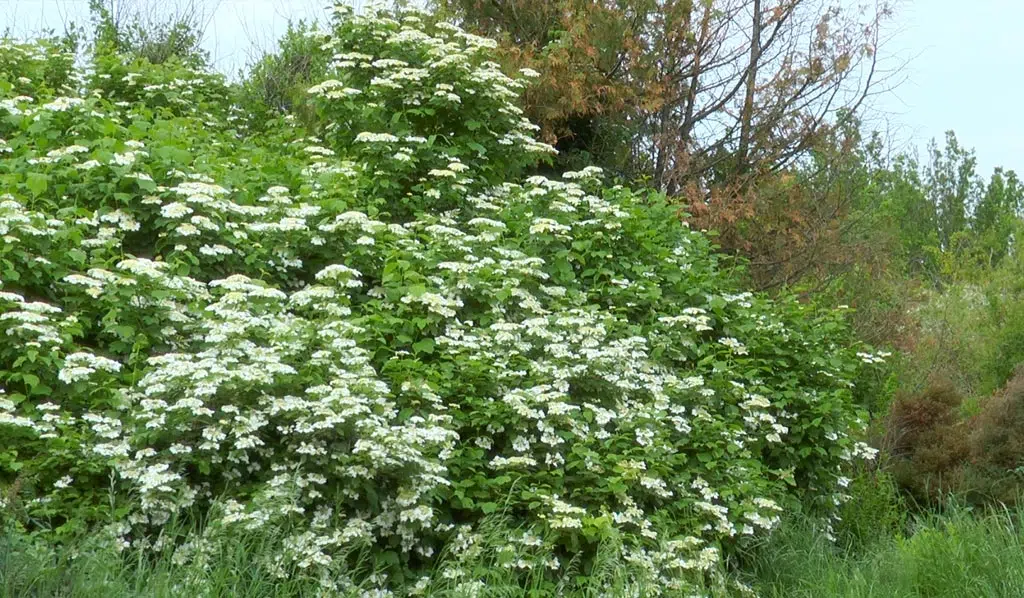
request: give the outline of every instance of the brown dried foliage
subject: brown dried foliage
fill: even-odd
[[[983,409],[974,420],[975,425],[971,435],[971,462],[1013,469],[1024,465],[1024,376],[1018,375],[1012,379],[1004,390],[985,403]]]
[[[960,501],[976,504],[1012,504],[1019,501],[1024,482],[1024,368],[1018,368],[1018,372],[1005,387],[983,402],[978,413],[969,419],[962,416],[962,398],[948,382],[931,383],[924,392],[911,396],[901,396],[894,403],[886,422],[884,443],[889,459],[888,465],[899,485],[918,501],[930,505],[941,505],[950,494]]]
[[[541,126],[549,142],[584,136],[587,128],[613,124],[622,147],[602,155],[584,141],[581,148],[598,157],[598,164],[645,178],[650,185],[674,197],[693,180],[707,193],[722,181],[723,171],[751,180],[749,173],[777,173],[806,155],[821,132],[841,113],[855,113],[864,101],[889,76],[879,67],[877,48],[881,40],[881,24],[891,15],[886,0],[877,0],[872,11],[841,10],[826,0],[776,0],[752,3],[748,0],[665,0],[435,0],[445,14],[454,17],[470,30],[499,40],[506,68],[530,67],[542,74],[526,95],[527,114]],[[613,164],[601,163],[610,153],[617,159]]]
[[[921,394],[898,397],[893,404],[887,421],[885,442],[892,472],[898,484],[919,501],[928,504],[941,503],[947,494],[963,489],[964,468],[969,452],[967,427],[960,414],[962,399],[949,382],[933,382]]]

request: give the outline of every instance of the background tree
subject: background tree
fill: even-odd
[[[929,198],[936,207],[939,241],[943,249],[949,249],[954,236],[967,228],[972,211],[977,204],[984,189],[984,184],[976,173],[977,161],[973,151],[962,147],[952,131],[947,131],[945,148],[940,149],[933,139],[929,146],[930,162],[925,173]]]
[[[771,285],[789,283],[797,272],[808,272],[808,264],[786,265],[787,259],[824,252],[820,244],[848,225],[824,220],[824,216],[839,218],[848,212],[832,203],[821,204],[822,189],[797,200],[792,193],[807,192],[807,186],[790,184],[803,176],[823,182],[844,166],[833,167],[822,163],[824,157],[843,158],[835,149],[851,142],[842,120],[856,120],[866,99],[890,82],[879,63],[877,48],[884,36],[883,24],[892,12],[886,3],[842,9],[820,0],[662,0],[554,0],[437,0],[444,14],[474,31],[500,40],[501,58],[510,71],[528,67],[542,74],[526,94],[526,111],[561,152],[557,166],[573,166],[581,157],[678,198],[700,228],[718,229],[724,250],[743,254],[777,273],[764,279]],[[814,167],[833,174],[810,174]]]
[[[881,181],[878,222],[900,240],[900,247],[895,257],[901,264],[899,270],[927,278],[934,277],[937,266],[933,249],[938,248],[938,219],[936,207],[929,198],[921,174],[921,165],[915,156],[904,154],[898,156],[880,174]]]
[[[975,210],[973,221],[973,226],[979,237],[979,244],[982,254],[983,263],[994,265],[1004,258],[1011,249],[1024,201],[1024,190],[1015,172],[1000,167],[995,169]]]
[[[673,195],[692,177],[722,178],[741,164],[744,171],[778,170],[809,151],[818,135],[842,112],[855,112],[882,81],[876,51],[889,10],[885,4],[845,11],[819,0],[781,0],[751,3],[743,0],[706,0],[628,1],[562,0],[541,3],[536,0],[438,0],[445,14],[456,18],[471,29],[502,41],[502,56],[511,68],[529,67],[542,73],[527,97],[527,111],[556,141],[573,140],[574,146],[595,155],[593,129],[626,127],[632,171],[649,177],[654,186]]]
[[[634,175],[630,154],[632,133],[636,128],[636,114],[652,91],[645,89],[646,79],[638,78],[635,65],[646,48],[641,39],[644,22],[656,18],[656,2],[645,1],[624,3],[602,0],[523,0],[501,1],[467,0],[438,0],[441,17],[456,19],[470,31],[500,40],[499,57],[510,72],[529,67],[540,75],[525,92],[524,101],[527,116],[541,127],[541,138],[561,150],[560,164],[571,165],[595,162],[624,174]]]
[[[153,64],[161,64],[174,57],[193,67],[210,63],[208,53],[200,47],[205,29],[219,2],[197,2],[193,0],[180,0],[175,2],[155,4],[128,0],[90,0],[89,5],[93,20],[93,27],[96,43],[105,45],[112,51],[128,53],[144,58]]]

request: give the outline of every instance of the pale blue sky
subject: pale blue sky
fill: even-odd
[[[1024,20],[1024,2],[1017,0],[919,0],[901,5],[894,24],[895,36],[888,45],[888,54],[910,61],[901,73],[904,81],[896,90],[877,99],[875,104],[894,126],[894,136],[923,146],[930,137],[942,138],[946,129],[953,129],[964,146],[976,148],[981,173],[985,174],[998,165],[1024,172],[1024,80],[1024,36],[1021,31]]]
[[[206,10],[203,15],[209,19],[203,46],[209,51],[216,67],[227,74],[234,74],[244,65],[254,50],[269,47],[287,28],[288,20],[326,18],[324,6],[331,6],[331,0],[192,0],[193,4]],[[61,30],[66,20],[88,23],[88,0],[0,0],[0,31],[9,27],[18,35],[46,28]],[[160,14],[189,5],[190,0],[126,0],[147,10],[151,7]]]
[[[954,129],[963,145],[977,149],[981,173],[987,174],[996,164],[1024,171],[1024,110],[1019,106],[1024,85],[1019,79],[1024,73],[1024,0],[903,0],[890,27],[892,36],[881,50],[890,67],[905,63],[893,80],[902,82],[896,89],[873,99],[871,125],[884,130],[898,147],[922,147],[932,136],[941,139],[946,129]],[[267,49],[286,27],[289,19],[322,16],[328,0],[217,0],[197,0],[197,4],[216,8],[211,17],[205,43],[220,70],[232,74],[244,65],[254,46]],[[88,0],[0,0],[0,30],[9,27],[19,34],[50,26],[60,29],[66,18],[86,22]],[[159,7],[184,4],[184,0],[137,0],[141,5]]]

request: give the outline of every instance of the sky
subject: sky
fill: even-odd
[[[897,148],[924,152],[928,139],[942,139],[946,130],[954,130],[962,145],[976,149],[980,174],[987,175],[995,165],[1024,171],[1024,109],[1020,106],[1024,88],[1024,38],[1019,31],[1024,19],[1024,0],[904,0],[899,4],[881,52],[892,72],[890,81],[895,87],[873,98],[869,125],[882,130]],[[266,49],[285,31],[289,19],[323,17],[328,0],[195,0],[198,5],[206,7],[209,20],[204,45],[210,51],[215,67],[229,75],[244,67],[255,50]],[[0,31],[9,28],[18,35],[46,28],[62,29],[64,21],[88,22],[88,0],[0,0]],[[141,5],[184,5],[182,0],[137,0]]]
[[[1024,67],[1024,39],[1020,29],[1024,19],[1024,2],[1016,0],[917,0],[904,2],[899,8],[892,28],[894,34],[882,51],[892,56],[892,64],[907,63],[898,73],[902,83],[890,92],[875,99],[874,105],[885,117],[892,128],[893,137],[921,147],[931,138],[942,139],[946,130],[954,130],[962,145],[976,149],[980,173],[987,175],[995,166],[1024,171]]]

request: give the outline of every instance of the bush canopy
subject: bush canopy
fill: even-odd
[[[554,150],[537,141],[516,100],[528,70],[508,77],[491,58],[493,42],[410,13],[357,16],[339,6],[329,29],[306,31],[326,75],[285,111],[172,57],[156,65],[134,56],[97,53],[83,71],[66,51],[52,44],[3,41],[0,50],[0,465],[5,510],[31,527],[66,537],[102,526],[120,542],[202,559],[205,545],[233,529],[282,531],[272,570],[306,570],[334,592],[372,584],[413,593],[436,577],[454,581],[467,592],[480,582],[458,564],[478,551],[482,523],[497,515],[519,522],[496,557],[501,566],[561,578],[570,568],[583,574],[598,547],[613,539],[626,559],[667,593],[694,588],[722,562],[722,551],[773,527],[787,508],[827,510],[844,499],[843,463],[873,452],[856,438],[862,424],[853,389],[861,368],[882,359],[851,339],[841,311],[741,291],[735,271],[721,267],[707,235],[688,229],[679,210],[657,194],[612,184],[594,167],[548,179],[529,171]],[[190,537],[169,539],[160,529],[197,511],[205,514]],[[355,578],[367,561],[370,578]]]

